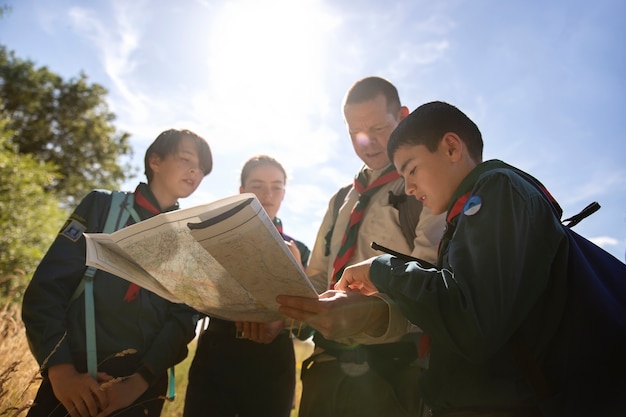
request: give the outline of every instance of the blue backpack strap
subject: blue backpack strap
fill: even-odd
[[[133,194],[119,191],[113,191],[111,194],[111,203],[107,220],[103,229],[102,228],[102,233],[112,233],[124,227],[128,221],[129,217],[133,217],[136,223],[141,220],[134,208],[134,199]]]
[[[88,373],[95,379],[97,379],[97,355],[95,325],[95,311],[93,291],[93,283],[97,269],[93,267],[87,267],[82,280],[77,287],[70,301],[74,301],[77,298],[84,292],[85,304],[85,318],[86,340],[87,363]],[[132,193],[113,191],[111,194],[111,201],[106,221],[101,233],[111,233],[124,227],[131,215],[136,222],[141,221],[133,206],[134,198]]]
[[[168,390],[168,394],[167,396],[168,400],[173,401],[175,398],[175,368],[176,367],[172,366],[169,369],[169,377]]]
[[[93,295],[93,281],[97,269],[93,267],[88,267],[83,277],[82,283],[84,288],[85,300],[85,316],[86,338],[87,369],[92,378],[97,379],[97,355],[95,329],[95,311]]]

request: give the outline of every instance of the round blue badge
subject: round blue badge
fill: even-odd
[[[475,214],[480,210],[482,205],[482,201],[480,197],[476,195],[472,195],[466,202],[463,209],[463,214],[467,216],[471,216]]]

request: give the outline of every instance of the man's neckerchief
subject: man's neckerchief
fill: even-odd
[[[354,253],[356,249],[359,227],[364,215],[365,210],[372,196],[384,185],[399,178],[399,174],[395,169],[393,165],[389,165],[381,174],[379,177],[368,186],[365,170],[361,170],[354,180],[354,187],[359,194],[359,198],[350,214],[350,219],[339,250],[336,258],[333,264],[333,272],[331,277],[330,288],[337,282]]]

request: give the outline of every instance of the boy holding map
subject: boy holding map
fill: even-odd
[[[87,195],[79,204],[62,229],[38,267],[24,295],[22,314],[30,347],[41,368],[43,380],[28,416],[81,416],[160,416],[168,381],[166,370],[186,357],[188,344],[194,336],[196,312],[187,306],[170,302],[119,277],[100,271],[96,273],[93,286],[95,313],[95,328],[98,371],[96,380],[87,371],[87,357],[84,296],[74,296],[85,272],[85,233],[101,233],[111,202],[111,193],[97,189]],[[133,194],[136,219],[131,216],[127,225],[178,208],[178,199],[190,196],[213,167],[210,147],[203,138],[188,130],[171,129],[161,133],[150,146],[145,155],[145,172],[148,182],[139,184]]]

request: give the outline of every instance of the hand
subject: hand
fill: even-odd
[[[104,417],[109,415],[118,410],[122,409],[131,405],[148,389],[149,385],[147,381],[145,381],[141,375],[135,373],[126,378],[113,379],[102,385],[102,388],[106,393],[109,400],[108,406],[101,411],[96,417]]]
[[[288,241],[290,242],[285,241],[286,244],[292,254],[296,260],[301,269],[303,270],[305,269],[301,261],[301,255],[299,250],[294,240]]]
[[[66,363],[52,366],[48,368],[48,376],[55,396],[68,412],[71,417],[85,417],[96,416],[100,410],[108,406],[109,401],[107,395],[100,388],[100,384],[87,373],[79,373],[75,368],[73,364]],[[98,373],[98,379],[104,381],[112,378],[104,373]]]
[[[241,337],[258,343],[268,344],[272,342],[276,337],[285,327],[284,320],[279,320],[277,321],[264,323],[254,322],[236,322],[236,326],[239,333],[243,335]]]
[[[365,295],[371,295],[378,292],[378,290],[370,279],[370,268],[374,258],[369,259],[350,266],[345,269],[339,281],[335,285],[334,289],[345,291],[356,291]]]
[[[388,317],[388,307],[380,298],[363,295],[355,291],[344,291],[330,290],[320,295],[318,299],[303,297],[280,295],[276,299],[281,306],[278,310],[283,314],[296,320],[303,321],[318,331],[325,337],[329,339],[339,339],[349,337],[357,334],[386,328]]]

